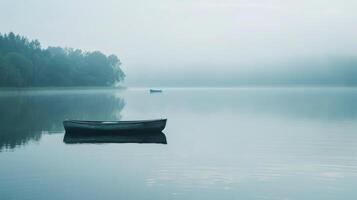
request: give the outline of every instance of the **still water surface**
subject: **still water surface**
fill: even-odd
[[[0,199],[156,199],[338,199],[357,199],[357,89],[351,88],[247,88],[225,89],[176,89],[172,88],[158,94],[150,94],[147,89],[130,89],[125,91],[105,90],[70,90],[48,91],[44,90],[6,91],[0,92]],[[116,120],[148,119],[167,117],[168,121],[165,131],[167,144],[139,144],[135,143],[117,144],[67,144],[63,142],[64,134],[62,123],[63,119]]]

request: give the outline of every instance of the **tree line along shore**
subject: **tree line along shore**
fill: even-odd
[[[39,40],[30,40],[23,36],[11,32],[6,34],[0,34],[0,87],[74,87],[97,86],[114,86],[124,80],[125,76],[124,72],[120,69],[121,63],[119,59],[116,55],[111,55],[107,56],[99,51],[95,51],[91,52],[78,49],[57,47],[52,47],[42,48]]]

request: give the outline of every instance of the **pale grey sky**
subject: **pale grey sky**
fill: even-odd
[[[185,81],[185,77],[208,76],[217,73],[230,75],[248,71],[276,71],[283,67],[286,62],[304,59],[324,59],[331,56],[348,55],[357,55],[357,1],[353,0],[185,0],[25,0],[0,0],[0,32],[7,32],[11,31],[28,37],[32,39],[39,39],[43,45],[70,47],[88,50],[99,50],[108,54],[112,53],[117,54],[123,63],[122,69],[127,73],[127,84],[138,85],[148,83],[157,83],[161,80],[175,79]]]

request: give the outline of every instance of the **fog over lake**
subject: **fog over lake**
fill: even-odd
[[[73,47],[88,50],[99,50],[109,54],[117,54],[123,63],[122,68],[127,75],[126,84],[133,86],[226,86],[264,84],[309,84],[356,85],[350,78],[356,76],[357,28],[355,24],[357,17],[355,10],[357,4],[355,0],[333,1],[316,0],[312,2],[307,0],[295,1],[269,0],[196,0],[192,1],[166,0],[143,1],[139,0],[114,0],[92,1],[78,0],[46,1],[40,0],[24,1],[2,0],[0,4],[2,11],[0,15],[0,32],[13,31],[41,41],[44,46],[54,46]]]

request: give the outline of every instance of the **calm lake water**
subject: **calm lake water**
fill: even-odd
[[[70,90],[48,91],[44,90],[0,91],[0,199],[149,199],[156,200],[179,199],[312,199],[357,199],[357,89],[351,88],[238,88],[236,89],[164,89],[164,93],[150,94],[147,89],[131,89],[123,91],[109,90]],[[163,118],[169,118],[165,131],[167,144],[141,144],[135,143],[117,144],[67,144],[63,142],[64,134],[62,123],[63,119],[120,120]]]

